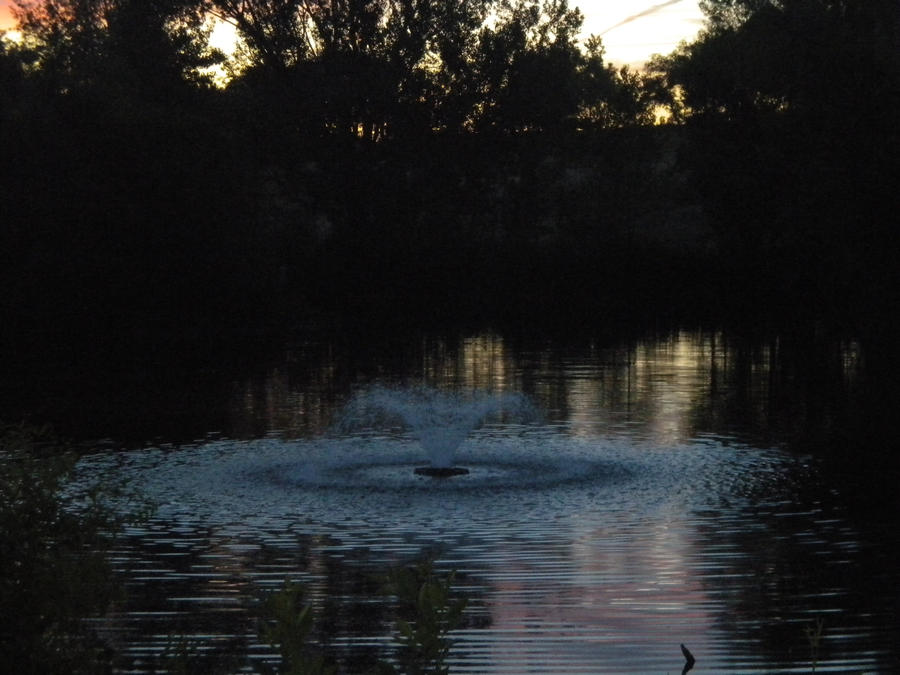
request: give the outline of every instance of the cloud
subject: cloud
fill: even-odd
[[[599,35],[601,36],[615,29],[632,22],[654,14],[668,7],[682,2],[682,0],[666,0],[668,1],[654,5],[639,13],[628,17],[612,26],[602,31]]]

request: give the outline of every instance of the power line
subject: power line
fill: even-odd
[[[628,17],[599,33],[600,37],[615,29],[632,22],[646,17],[656,13],[668,7],[682,2],[684,0],[669,0],[652,6],[643,11]]]

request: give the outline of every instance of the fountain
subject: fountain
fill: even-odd
[[[344,431],[353,431],[361,428],[401,426],[410,430],[427,455],[430,464],[414,468],[414,474],[436,478],[444,478],[469,474],[469,468],[454,465],[456,451],[472,431],[477,428],[489,417],[507,415],[521,422],[533,421],[538,417],[536,407],[522,394],[496,394],[480,391],[464,394],[423,387],[404,389],[374,387],[358,393],[346,407],[338,426]]]
[[[284,430],[244,439],[216,435],[193,443],[124,449],[102,447],[80,458],[71,481],[73,491],[99,484],[128,485],[157,507],[147,521],[130,529],[117,546],[116,562],[135,591],[126,610],[132,654],[161,653],[166,647],[160,616],[196,617],[204,646],[246,630],[246,600],[259,588],[275,589],[287,577],[310,584],[319,603],[350,617],[360,605],[357,589],[369,587],[373,574],[435,551],[443,570],[460,568],[464,592],[483,594],[466,609],[472,628],[461,631],[453,669],[497,674],[527,663],[544,672],[615,672],[619,670],[681,672],[701,658],[708,669],[767,669],[770,662],[758,651],[732,652],[731,634],[718,635],[719,620],[733,614],[733,600],[759,595],[755,566],[756,548],[773,522],[786,532],[810,566],[832,563],[839,576],[813,601],[835,617],[850,616],[841,601],[855,591],[836,584],[844,563],[858,553],[849,526],[818,502],[798,510],[796,496],[811,487],[814,468],[781,449],[746,446],[734,438],[703,435],[678,443],[658,441],[631,415],[619,426],[596,391],[570,373],[570,399],[560,405],[550,395],[546,421],[524,395],[375,386],[358,392],[341,410],[327,410],[338,423],[328,433],[297,436]],[[338,623],[336,644],[347,645],[348,658],[385,641],[381,621]],[[808,623],[807,589],[801,587],[792,625]],[[870,623],[858,627],[891,637],[878,623],[880,603]],[[856,660],[855,652],[843,664],[868,666],[880,656]],[[683,661],[671,646],[684,641]],[[134,512],[126,492],[122,513]],[[673,644],[671,625],[680,629]],[[894,608],[883,602],[885,617]]]

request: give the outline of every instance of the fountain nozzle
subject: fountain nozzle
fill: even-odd
[[[462,467],[444,467],[424,466],[422,467],[417,467],[413,470],[415,474],[436,478],[447,478],[455,476],[469,474],[469,469]]]

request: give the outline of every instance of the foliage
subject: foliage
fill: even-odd
[[[808,626],[804,627],[804,632],[806,636],[810,651],[810,657],[812,669],[811,672],[815,673],[819,658],[819,650],[823,637],[825,625],[824,618],[820,616],[816,618],[815,626]]]
[[[581,316],[619,307],[627,313],[679,303],[706,307],[703,278],[721,278],[721,304],[741,305],[739,296],[781,287],[851,301],[857,279],[872,306],[883,303],[894,289],[893,182],[900,146],[894,116],[900,94],[900,6],[890,0],[708,0],[709,22],[697,40],[653,60],[645,72],[610,65],[599,36],[580,41],[581,13],[564,0],[467,0],[447,3],[413,0],[19,0],[17,14],[26,39],[0,48],[0,164],[5,215],[0,242],[4,352],[14,354],[66,344],[81,354],[89,344],[105,355],[164,343],[203,348],[213,341],[247,337],[320,312],[376,313],[397,303],[432,316],[457,307],[503,322],[495,313],[556,311],[560,294],[584,299]],[[213,88],[204,69],[223,58],[207,45],[210,12],[236,26],[243,59],[225,90]],[[687,218],[699,243],[658,247]],[[652,129],[662,107],[681,128]]]
[[[749,0],[712,0],[702,4],[710,17],[707,28],[694,43],[681,45],[675,52],[654,62],[655,78],[675,93],[692,138],[684,159],[717,232],[721,250],[735,261],[747,283],[756,283],[768,302],[784,303],[783,287],[797,292],[792,301],[817,295],[839,313],[860,307],[854,296],[870,297],[875,305],[896,301],[897,279],[886,259],[896,255],[886,176],[896,172],[899,140],[893,113],[900,100],[900,4],[878,0],[784,0],[780,2]]]
[[[487,0],[441,4],[419,0],[361,1],[338,3],[309,0],[235,2],[231,0],[218,0],[213,3],[217,14],[237,27],[247,47],[245,58],[247,69],[234,86],[258,86],[262,81],[279,86],[300,87],[305,91],[301,101],[285,96],[289,109],[314,125],[316,132],[345,134],[377,141],[401,132],[428,132],[450,113],[446,104],[452,98],[457,104],[465,100],[469,77],[468,57],[475,29],[486,17]]]
[[[879,128],[886,129],[883,113],[896,102],[900,62],[897,47],[900,36],[900,9],[895,2],[880,0],[786,0],[778,3],[767,0],[710,0],[702,4],[709,17],[709,26],[694,44],[682,46],[670,59],[670,70],[675,82],[684,88],[690,107],[697,112],[715,111],[734,116],[765,109],[794,111],[810,119],[845,124],[861,113],[873,122],[872,115],[882,119]]]
[[[397,660],[399,671],[408,675],[417,675],[421,673],[449,673],[449,667],[446,662],[452,645],[449,634],[458,627],[467,602],[465,598],[454,598],[452,592],[455,576],[453,572],[442,578],[435,574],[431,561],[426,560],[413,567],[408,567],[397,570],[390,576],[390,590],[399,598],[401,618],[397,620],[397,639],[398,647]],[[385,671],[390,672],[390,667],[384,666]]]
[[[442,578],[435,575],[430,559],[411,567],[396,570],[390,574],[386,590],[397,597],[400,617],[396,621],[397,666],[385,661],[379,663],[377,672],[413,675],[421,673],[449,673],[446,660],[452,645],[448,634],[459,625],[467,600],[453,598],[454,572]],[[267,594],[260,609],[259,634],[266,642],[280,650],[281,662],[277,671],[263,664],[258,665],[266,672],[278,672],[299,675],[316,675],[335,672],[335,666],[311,644],[316,622],[312,605],[304,600],[304,586],[286,581],[281,591]]]
[[[556,129],[569,117],[575,116],[578,106],[577,72],[582,58],[576,44],[576,36],[584,19],[578,10],[569,8],[566,0],[554,0],[541,5],[532,0],[504,0],[495,7],[496,18],[493,27],[485,26],[480,30],[474,64],[478,91],[481,95],[478,109],[472,112],[475,128],[514,132],[532,129]]]
[[[0,433],[0,609],[0,670],[19,673],[103,672],[109,665],[110,653],[85,622],[86,618],[101,615],[121,596],[105,554],[121,521],[106,505],[110,490],[100,485],[89,488],[75,504],[63,496],[66,481],[74,465],[75,455],[65,451],[47,430],[20,425],[4,425]]]
[[[310,645],[310,638],[314,628],[314,617],[311,605],[304,602],[304,589],[301,584],[286,582],[279,592],[268,594],[263,603],[259,632],[261,637],[272,646],[278,648],[281,656],[281,667],[277,672],[293,675],[324,675],[335,672],[335,668],[329,664],[324,656],[316,654]]]
[[[714,29],[730,29],[737,28],[755,13],[767,7],[776,4],[769,0],[700,0],[699,5],[701,9],[708,18],[710,26]]]
[[[359,0],[337,3],[319,0],[17,0],[15,13],[37,66],[33,71],[59,93],[89,92],[115,100],[119,106],[135,106],[148,99],[171,102],[188,94],[190,86],[210,85],[209,67],[222,63],[223,55],[208,47],[210,12],[235,26],[241,39],[243,63],[231,85],[235,91],[265,96],[264,108],[277,98],[283,119],[275,133],[282,135],[298,123],[314,134],[340,134],[380,141],[386,138],[471,129],[511,132],[557,129],[572,122],[581,110],[598,110],[606,105],[617,112],[605,124],[619,124],[633,117],[634,80],[616,73],[603,59],[599,37],[590,39],[585,52],[577,43],[583,16],[565,0],[473,0],[443,4],[420,0]],[[621,105],[622,93],[631,92],[631,101]]]
[[[37,72],[58,91],[66,93],[89,87],[116,97],[139,94],[143,97],[173,97],[184,83],[210,84],[202,70],[221,60],[221,55],[208,47],[209,30],[204,17],[205,3],[191,0],[15,0],[14,14],[29,46],[35,53],[39,67]]]

